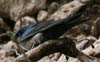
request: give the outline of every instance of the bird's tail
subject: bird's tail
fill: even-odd
[[[44,32],[44,37],[48,39],[57,39],[58,38],[67,31],[71,28],[81,23],[82,22],[83,22],[81,19],[82,13],[80,12],[78,13],[76,13],[64,19],[56,21],[51,24],[50,24],[44,28],[42,30],[43,34]],[[48,34],[48,35],[47,36],[47,34]]]
[[[85,9],[88,7],[85,5],[83,6],[75,13],[71,15],[70,15],[64,19],[63,20],[64,23],[73,24],[75,24],[75,25],[80,23],[85,21],[81,20],[84,19],[82,17],[82,14],[83,16]],[[79,21],[80,18],[81,21]],[[81,19],[81,18],[82,18],[82,19]],[[73,26],[74,26],[74,25],[73,25]]]
[[[74,14],[67,19],[67,21],[65,18],[64,25],[65,23],[67,27],[71,27],[70,28],[83,22],[82,17],[82,13],[76,13]]]

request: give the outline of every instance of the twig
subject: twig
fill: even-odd
[[[65,54],[68,55],[75,57],[76,57],[77,53],[77,48],[76,50],[75,44],[71,39],[67,38],[61,38],[63,39],[53,40],[49,40],[41,44],[35,48],[31,50],[30,50],[27,52],[26,53],[27,57],[33,61],[35,62],[45,56],[55,52],[60,52]],[[16,60],[18,62],[22,62],[24,58],[24,57],[25,56],[21,55],[17,57]],[[73,54],[72,55],[72,53],[73,53]]]
[[[11,32],[10,34],[12,35],[10,35],[12,39],[16,44],[20,53],[24,55],[24,62],[30,62],[32,61],[28,59],[26,54],[25,54],[24,50],[20,45],[18,41],[16,36],[13,36],[15,35]]]

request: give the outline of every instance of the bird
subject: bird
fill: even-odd
[[[25,47],[22,47],[26,50],[32,49],[33,48],[41,43],[42,43],[48,40],[58,39],[58,38],[71,28],[80,23],[81,22],[82,22],[80,19],[82,15],[81,11],[80,13],[76,12],[78,13],[73,14],[66,18],[55,21],[53,20],[48,21],[40,22],[33,24],[31,24],[27,26],[20,28],[15,34],[15,35],[18,39],[18,40],[20,43],[21,44]]]

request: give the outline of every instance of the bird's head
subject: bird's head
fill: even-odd
[[[16,37],[19,37],[20,36],[27,30],[28,26],[27,26],[20,28],[15,34]]]
[[[33,29],[34,31],[34,28],[38,25],[36,24],[30,24],[30,25],[20,28],[15,34],[16,37],[19,38],[17,37],[23,38],[29,34]]]

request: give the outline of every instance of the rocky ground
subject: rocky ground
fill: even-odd
[[[72,39],[75,44],[75,52],[74,52],[71,54],[67,55],[63,53],[59,52],[54,52],[45,56],[42,57],[35,61],[33,59],[32,62],[100,62],[100,27],[100,1],[98,0],[1,0],[0,3],[0,62],[16,62],[16,60],[19,60],[19,61],[17,62],[21,62],[19,59],[20,59],[20,53],[19,55],[17,51],[17,47],[16,45],[12,40],[12,38],[11,33],[15,33],[20,27],[26,26],[30,24],[32,24],[43,21],[48,21],[52,20],[57,21],[57,20],[65,18],[72,14],[76,12],[81,8],[83,8],[82,10],[84,9],[83,6],[85,5],[86,8],[85,8],[83,15],[83,19],[86,20],[85,22],[81,23],[81,24],[74,27],[67,32],[63,35],[60,37],[68,37]],[[78,51],[78,53],[76,55],[77,57],[72,56],[76,51],[77,49]],[[32,52],[33,56],[31,57],[35,57],[35,56]],[[81,55],[81,51],[82,53],[84,55]],[[71,46],[71,45],[72,44],[68,45]],[[67,49],[62,50],[63,51]],[[86,59],[85,60],[81,60],[84,59]],[[44,42],[43,45],[45,44]],[[30,54],[32,53],[27,53]],[[89,58],[87,59],[84,58]],[[42,46],[41,44],[40,46]],[[73,49],[72,47],[71,49]],[[70,52],[69,50],[68,52]]]

